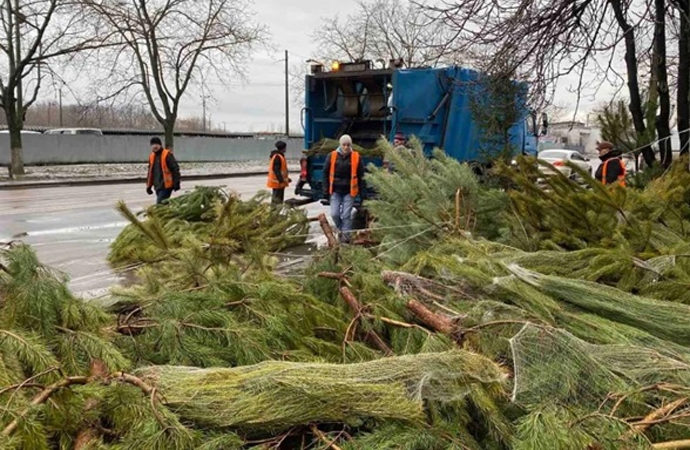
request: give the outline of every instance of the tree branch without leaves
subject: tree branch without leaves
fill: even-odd
[[[102,55],[112,69],[107,73],[108,85],[112,87],[126,85],[135,79],[154,116],[164,129],[166,146],[173,148],[173,133],[182,101],[192,84],[201,81],[201,77],[211,73],[223,74],[223,82],[229,81],[228,73],[241,74],[243,65],[254,45],[263,41],[265,34],[264,28],[253,23],[246,6],[242,0],[130,0],[119,2],[103,0],[84,0],[86,4],[118,39],[118,45]]]
[[[0,60],[7,63],[0,63],[0,104],[4,111],[10,135],[11,167],[11,174],[24,174],[21,133],[27,111],[37,100],[45,78],[55,75],[51,65],[62,58],[69,58],[78,53],[88,52],[103,47],[109,40],[109,34],[89,28],[85,10],[79,4],[69,0],[35,0],[28,2],[16,0],[4,0],[0,9]]]

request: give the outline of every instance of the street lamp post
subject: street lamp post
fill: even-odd
[[[286,48],[285,53],[285,60],[284,58],[285,66],[285,75],[284,73],[285,79],[285,133],[286,137],[289,137],[289,91],[288,68],[288,51]]]

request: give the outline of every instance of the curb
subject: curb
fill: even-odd
[[[0,190],[13,190],[20,189],[43,188],[78,186],[108,185],[119,184],[146,183],[147,177],[132,177],[130,178],[111,178],[89,179],[72,179],[43,181],[28,181],[0,182]],[[268,171],[255,171],[253,172],[237,172],[218,174],[191,175],[182,177],[181,181],[208,180],[213,179],[234,178],[267,175]]]

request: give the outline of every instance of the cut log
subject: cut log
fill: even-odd
[[[652,447],[654,449],[686,449],[690,448],[690,439],[682,440],[663,442],[653,444]]]
[[[87,427],[79,431],[75,440],[74,450],[80,450],[89,448],[100,436],[100,432],[94,424],[89,424]],[[109,372],[105,363],[99,359],[92,359],[90,363],[90,377],[91,381],[102,380],[108,377]],[[94,398],[89,398],[86,402],[84,408],[84,413],[86,413],[97,408],[100,401]]]
[[[365,316],[363,312],[364,308],[360,302],[357,299],[349,288],[345,286],[340,286],[339,291],[343,299],[356,316],[364,317]],[[392,350],[376,332],[372,331],[368,331],[364,336],[365,340],[388,356],[390,356],[394,354]]]
[[[338,242],[332,228],[328,222],[326,215],[322,213],[318,216],[318,220],[323,231],[327,239],[328,247],[330,248],[334,248],[338,246]]]
[[[339,291],[343,299],[348,305],[352,311],[356,314],[361,314],[362,310],[362,306],[349,288],[345,286],[339,287]]]
[[[658,421],[666,417],[689,400],[686,396],[667,404],[662,407],[651,412],[640,421],[633,424],[633,428],[638,432],[644,432]]]
[[[452,336],[454,330],[454,326],[452,320],[444,316],[435,313],[417,300],[411,299],[406,305],[409,310],[423,323],[435,331]]]

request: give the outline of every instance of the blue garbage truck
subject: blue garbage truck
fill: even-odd
[[[455,66],[442,68],[372,68],[370,61],[352,63],[335,63],[329,71],[320,64],[313,65],[305,83],[305,104],[301,116],[304,133],[304,146],[306,151],[324,138],[337,139],[343,134],[350,134],[354,143],[363,147],[373,146],[382,135],[392,141],[396,132],[417,137],[423,145],[425,153],[430,154],[434,148],[441,148],[449,155],[463,162],[482,164],[486,159],[486,140],[475,119],[477,108],[482,106],[480,72]],[[517,119],[508,131],[511,151],[516,154],[536,154],[538,137],[536,116],[526,106],[526,87],[518,83],[515,106]],[[296,193],[312,200],[321,200],[324,196],[322,183],[325,155],[315,154],[301,159],[301,171]],[[382,158],[364,158],[365,164],[382,165]]]

